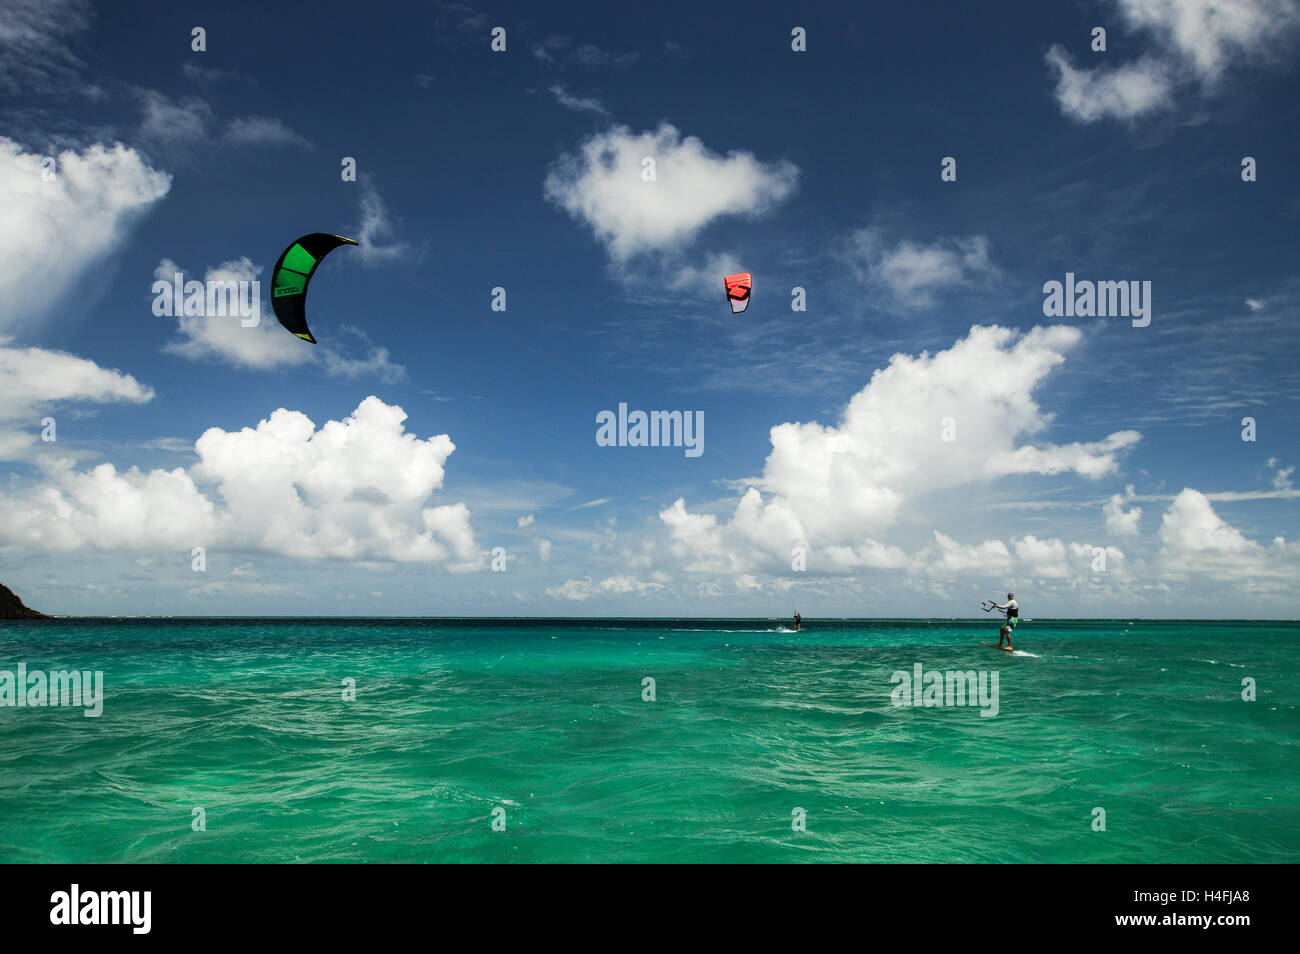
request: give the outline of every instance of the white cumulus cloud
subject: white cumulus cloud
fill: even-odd
[[[234,431],[209,428],[194,445],[199,461],[189,469],[119,470],[109,462],[84,471],[63,460],[48,465],[43,483],[0,497],[0,544],[58,551],[84,548],[188,550],[192,546],[270,553],[296,558],[442,563],[452,570],[477,569],[481,561],[465,504],[426,505],[444,480],[445,465],[455,446],[445,433],[422,440],[405,430],[406,412],[371,395],[342,421],[329,421],[319,428],[303,413],[280,408],[256,426]]]
[[[359,244],[357,252],[362,262],[368,265],[375,265],[404,259],[414,254],[411,246],[406,242],[396,238],[396,221],[378,191],[368,184],[363,184],[360,199],[361,220],[357,236]]]
[[[208,269],[203,275],[203,283],[244,282],[248,290],[241,300],[256,307],[256,321],[233,314],[185,314],[172,293],[174,316],[156,318],[175,324],[175,334],[163,347],[163,351],[193,360],[227,363],[240,368],[263,371],[309,364],[318,365],[329,375],[351,379],[372,375],[390,381],[405,377],[405,367],[393,363],[386,348],[375,346],[363,332],[349,326],[337,326],[332,339],[312,346],[289,334],[279,323],[261,287],[254,294],[252,282],[260,280],[262,268],[244,257]],[[179,273],[182,287],[194,278],[169,259],[163,259],[155,270],[154,279],[174,287]],[[358,339],[367,351],[366,357],[352,358],[342,343],[344,337]]]
[[[547,594],[555,598],[581,602],[596,596],[611,595],[641,595],[665,589],[663,585],[655,582],[644,581],[627,575],[619,574],[594,583],[591,577],[586,577],[571,579],[558,586],[546,589]]]
[[[1163,546],[1159,554],[1161,564],[1166,571],[1185,576],[1191,574],[1222,582],[1241,583],[1287,593],[1294,599],[1295,581],[1300,572],[1300,549],[1277,536],[1268,546],[1253,541],[1218,515],[1206,494],[1186,487],[1175,498],[1162,518],[1160,536]]]
[[[639,253],[679,249],[692,240],[702,228],[723,215],[758,215],[793,194],[798,182],[798,168],[788,161],[763,162],[748,152],[735,151],[724,156],[711,151],[696,137],[686,137],[666,122],[653,131],[635,133],[625,126],[615,126],[585,140],[575,154],[565,154],[554,164],[544,183],[546,197],[592,230],[616,262],[622,262]],[[644,159],[654,159],[655,180],[643,179]]]
[[[1300,25],[1300,5],[1294,0],[1116,0],[1120,11],[1131,28],[1149,30],[1167,54],[1178,59],[1206,83],[1216,82],[1235,63],[1259,59],[1277,51]]]
[[[1255,545],[1242,534],[1219,517],[1204,494],[1186,487],[1174,500],[1162,518],[1160,534],[1162,540],[1171,552],[1180,556],[1202,553],[1240,553],[1248,551]]]
[[[212,359],[225,361],[239,367],[262,370],[308,363],[314,355],[300,340],[285,332],[269,307],[264,307],[263,295],[251,296],[251,282],[257,280],[263,269],[244,257],[209,268],[203,275],[202,282],[250,282],[250,297],[257,309],[257,324],[244,324],[253,320],[234,315],[180,315],[184,302],[172,302],[172,308],[178,314],[155,319],[176,324],[176,335],[164,347],[165,351],[194,360]],[[182,284],[197,279],[169,259],[163,259],[155,270],[154,279],[174,286],[176,274],[182,275]]]
[[[572,95],[560,83],[550,85],[549,90],[555,97],[558,103],[568,109],[579,112],[590,112],[600,115],[608,115],[608,111],[597,97],[584,97]]]
[[[910,241],[903,241],[891,246],[880,229],[872,227],[856,231],[850,238],[849,261],[857,275],[874,290],[888,297],[893,304],[905,309],[929,307],[933,304],[935,294],[943,290],[965,286],[997,273],[989,258],[989,241],[982,236],[942,240],[928,245]]]
[[[1082,69],[1075,67],[1063,49],[1054,45],[1047,53],[1047,62],[1055,74],[1057,83],[1055,94],[1059,106],[1064,113],[1083,122],[1092,122],[1106,117],[1128,120],[1171,105],[1173,82],[1163,64],[1148,58],[1129,64]]]
[[[1082,335],[1068,326],[1038,327],[1021,336],[1007,328],[977,326],[945,352],[915,356],[897,354],[849,401],[837,424],[783,423],[770,429],[771,450],[761,476],[748,480],[729,520],[690,511],[680,498],[658,515],[669,529],[674,552],[692,569],[734,573],[749,570],[757,554],[788,563],[793,545],[812,546],[837,566],[901,566],[909,562],[901,550],[880,544],[875,536],[892,525],[912,498],[1008,475],[1073,473],[1093,479],[1116,471],[1120,456],[1141,438],[1135,431],[1116,432],[1096,442],[1055,444],[1038,439],[1053,420],[1032,397]],[[997,541],[972,551],[936,533],[936,558],[952,569],[1007,561],[1006,547]]]
[[[156,90],[138,90],[142,115],[139,131],[140,136],[152,142],[173,145],[199,143],[207,138],[209,125],[214,117],[211,108],[202,98],[190,96],[175,100]]]
[[[29,458],[31,449],[39,442],[39,421],[58,405],[125,403],[146,403],[154,397],[153,390],[127,374],[103,368],[91,361],[67,353],[37,348],[12,348],[0,338],[0,460],[17,460]]]
[[[261,116],[249,116],[234,118],[228,123],[223,137],[225,141],[235,145],[270,146],[298,146],[311,149],[311,144],[307,139],[290,128],[282,121],[276,118]]]
[[[66,150],[57,156],[53,180],[43,178],[43,156],[24,152],[18,144],[0,136],[0,301],[0,332],[46,317],[87,273],[102,266],[105,259],[116,250],[134,222],[169,192],[171,177],[150,167],[136,151],[117,143],[113,147],[96,144],[80,152]]]
[[[1113,0],[1128,31],[1148,36],[1153,49],[1132,62],[1113,65],[1105,63],[1089,68],[1076,68],[1062,47],[1054,44],[1045,57],[1056,78],[1056,100],[1064,114],[1086,123],[1108,118],[1131,120],[1173,106],[1180,89],[1187,87],[1206,92],[1214,90],[1233,67],[1244,65],[1254,67],[1286,56],[1300,24],[1300,4],[1293,0]],[[1109,52],[1095,55],[1108,58],[1116,54]]]
[[[1142,512],[1142,507],[1133,507],[1126,509],[1126,505],[1135,499],[1135,487],[1131,484],[1126,487],[1124,494],[1113,494],[1103,506],[1103,513],[1107,531],[1116,536],[1137,536],[1139,532],[1139,524]]]

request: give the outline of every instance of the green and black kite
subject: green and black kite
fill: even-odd
[[[281,254],[273,269],[271,297],[274,312],[279,321],[289,332],[306,341],[316,343],[308,327],[305,316],[305,300],[311,276],[325,256],[334,249],[343,245],[357,246],[359,242],[342,236],[323,233],[312,233],[298,238]]]

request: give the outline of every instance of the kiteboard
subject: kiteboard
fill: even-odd
[[[1009,652],[1013,651],[1013,647],[1003,647],[998,645],[983,641],[981,641],[982,645],[998,649]]]

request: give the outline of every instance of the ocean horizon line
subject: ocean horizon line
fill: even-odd
[[[46,614],[44,619],[0,620],[6,622],[38,623],[56,621],[137,620],[164,620],[197,621],[216,620],[237,621],[241,620],[272,621],[353,620],[463,621],[474,622],[525,621],[566,622],[601,621],[666,622],[678,621],[699,622],[732,622],[739,621],[790,622],[792,617],[738,616],[489,616],[465,615],[440,616],[424,615],[303,615],[281,614],[225,615],[72,615]],[[1298,618],[1274,617],[1038,617],[1021,621],[1038,623],[1099,622],[1272,623],[1300,623]],[[964,621],[984,623],[1001,617],[952,616],[862,617],[823,616],[802,618],[803,624],[823,622],[891,622]]]

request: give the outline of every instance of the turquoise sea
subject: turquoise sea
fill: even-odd
[[[101,670],[105,689],[102,716],[88,719],[79,708],[0,707],[0,862],[1293,862],[1300,858],[1300,623],[1034,620],[1016,631],[1017,657],[980,646],[996,638],[996,620],[810,620],[800,633],[774,620],[105,619],[0,624],[0,670]],[[980,706],[895,706],[891,674],[929,670],[998,673],[997,715],[981,716]],[[1243,701],[1243,679],[1255,680],[1257,699]],[[355,700],[344,701],[344,679],[355,679]],[[1105,811],[1105,831],[1093,830],[1096,808]],[[654,701],[643,699],[646,677],[654,680]],[[806,813],[806,831],[792,828],[799,809]],[[207,830],[194,831],[199,808]]]

